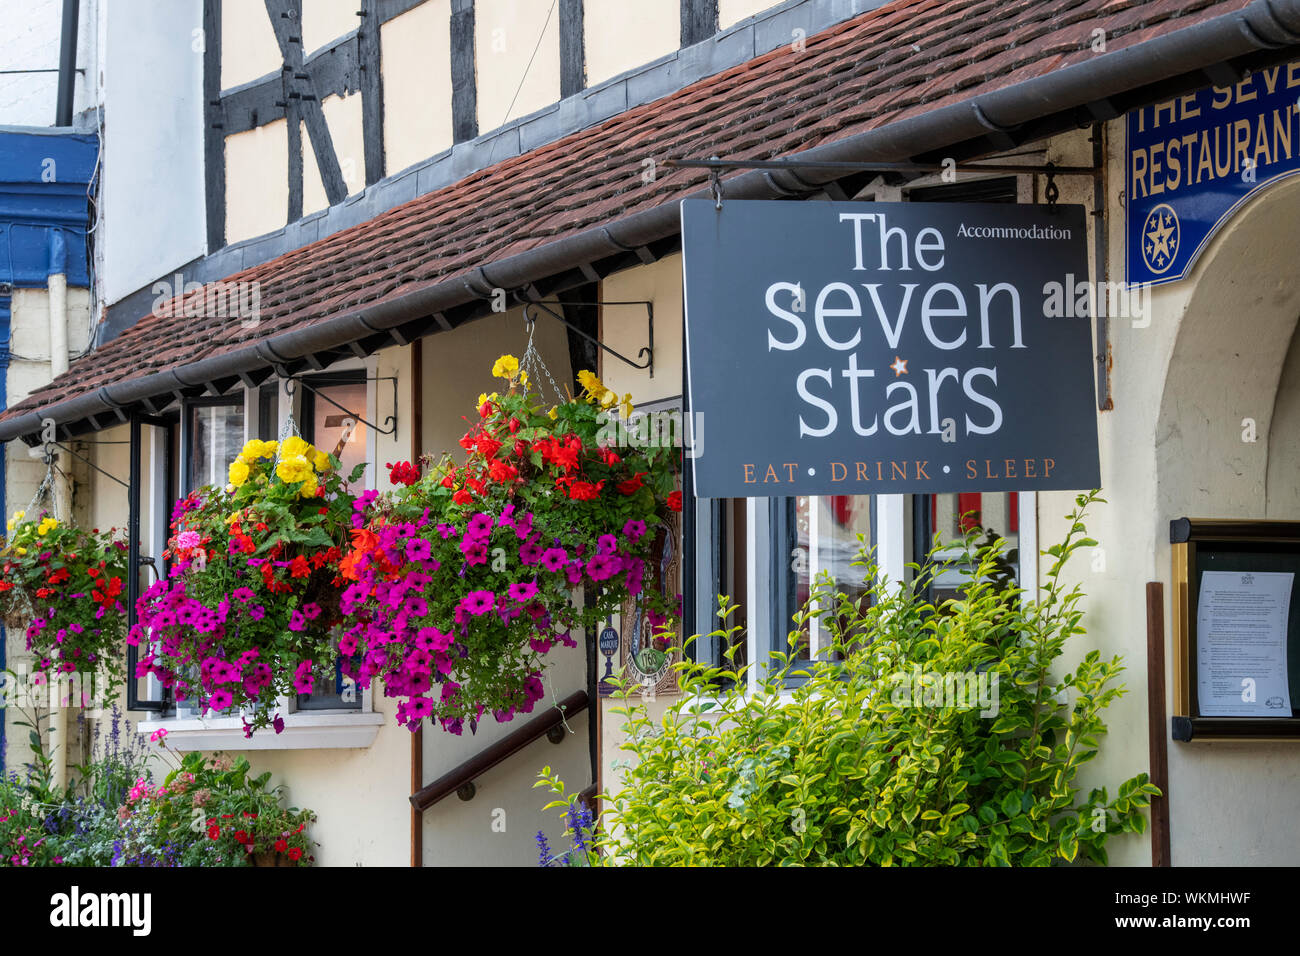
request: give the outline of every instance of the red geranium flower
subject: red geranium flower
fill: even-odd
[[[631,478],[618,483],[616,487],[620,494],[627,496],[633,494],[643,486],[642,478],[648,473],[642,472],[638,472]]]
[[[300,859],[302,855],[302,849],[295,847],[288,851],[289,858],[294,861],[296,861]]]
[[[682,509],[682,495],[680,491],[674,491],[668,495],[667,502],[669,509],[675,512],[680,512]]]
[[[283,853],[287,850],[288,846],[287,842],[283,839],[279,839],[274,844],[275,851]]]

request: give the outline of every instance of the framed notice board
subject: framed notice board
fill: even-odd
[[[1174,694],[1173,739],[1177,741],[1249,739],[1300,739],[1300,522],[1223,520],[1182,518],[1171,521]]]

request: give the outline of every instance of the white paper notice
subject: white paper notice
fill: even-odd
[[[1197,615],[1198,710],[1202,716],[1256,716],[1291,717],[1292,711],[1288,681],[1286,636],[1293,573],[1270,572],[1208,571],[1203,573]]]

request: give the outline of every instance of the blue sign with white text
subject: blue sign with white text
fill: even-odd
[[[1250,196],[1265,187],[1300,171],[1300,61],[1254,72],[1233,86],[1211,88],[1127,113],[1126,196],[1127,282],[1133,285],[1162,283],[1185,277],[1215,233]]]

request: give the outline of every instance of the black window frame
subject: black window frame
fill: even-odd
[[[199,408],[239,406],[243,411],[246,433],[247,429],[247,403],[243,389],[225,395],[183,399],[180,411],[180,466],[178,488],[181,493],[179,497],[184,497],[197,489],[189,486],[192,456],[193,427],[191,423],[191,413]]]

